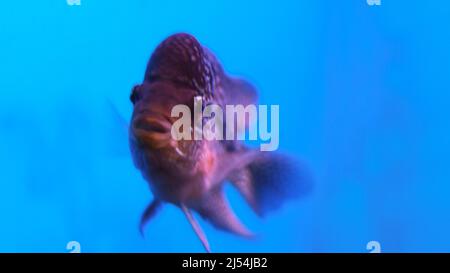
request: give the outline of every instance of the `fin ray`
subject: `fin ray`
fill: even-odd
[[[181,206],[180,206],[182,210],[192,227],[195,232],[202,243],[205,249],[209,254],[210,252],[210,248],[209,243],[206,236],[198,223],[193,216],[191,212],[185,205],[181,204]]]

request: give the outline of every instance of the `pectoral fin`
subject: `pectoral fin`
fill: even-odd
[[[147,207],[142,215],[139,228],[141,235],[144,236],[144,229],[147,222],[154,216],[161,205],[161,201],[158,199],[154,199]]]

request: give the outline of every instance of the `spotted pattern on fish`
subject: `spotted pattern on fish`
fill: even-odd
[[[145,81],[150,82],[157,80],[165,80],[185,86],[196,90],[201,97],[207,102],[213,100],[215,83],[216,77],[213,65],[208,54],[206,54],[200,43],[192,35],[180,33],[176,35],[171,36],[162,42],[155,50],[149,61],[145,75]]]

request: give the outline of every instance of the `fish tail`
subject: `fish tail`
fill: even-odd
[[[312,181],[311,176],[305,167],[295,160],[285,155],[272,152],[260,152],[247,166],[234,173],[230,179],[235,187],[237,188],[257,214],[263,216],[268,212],[279,208],[287,200],[297,198],[308,193],[312,188]]]
[[[193,216],[190,210],[183,204],[181,204],[180,207],[191,225],[196,234],[202,243],[205,249],[209,254],[210,252],[210,248],[209,243],[206,236],[200,226],[196,220]]]

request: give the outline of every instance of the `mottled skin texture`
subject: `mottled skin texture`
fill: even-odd
[[[154,197],[142,216],[141,229],[165,201],[181,207],[208,252],[210,246],[190,210],[196,211],[218,228],[243,236],[251,236],[251,234],[240,222],[229,207],[222,190],[223,183],[230,180],[243,195],[258,215],[262,213],[263,194],[260,190],[273,182],[265,182],[259,186],[256,177],[260,177],[263,181],[267,175],[260,173],[261,169],[256,168],[260,162],[264,163],[271,162],[272,159],[258,151],[247,149],[239,141],[214,141],[200,140],[192,141],[186,140],[176,141],[171,138],[170,127],[176,119],[171,117],[172,107],[179,104],[189,105],[192,113],[194,96],[202,96],[204,105],[211,103],[222,105],[227,104],[245,104],[256,103],[256,92],[250,84],[240,79],[228,77],[213,54],[205,48],[191,35],[180,33],[169,37],[158,46],[149,61],[143,83],[133,88],[130,98],[134,106],[129,132],[130,140],[130,147],[135,165],[149,184]],[[258,169],[258,173],[251,172]],[[275,172],[282,171],[276,168]]]

